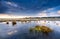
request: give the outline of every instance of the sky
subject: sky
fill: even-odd
[[[47,16],[45,17],[50,16],[60,16],[60,0],[0,0],[0,14],[10,14],[22,16],[37,16],[44,17]]]

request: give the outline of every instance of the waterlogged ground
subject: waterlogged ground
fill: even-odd
[[[37,21],[33,22],[34,21],[30,22],[26,22],[28,23],[23,22],[25,23],[17,22],[17,24],[13,26],[10,21],[9,25],[8,23],[7,25],[5,22],[0,23],[0,39],[60,39],[60,21],[48,21],[50,22],[46,21]],[[52,29],[54,31],[51,33],[47,36],[46,36],[41,33],[38,33],[34,34],[36,33],[31,33],[29,32],[29,28],[34,27],[37,25],[44,25]]]

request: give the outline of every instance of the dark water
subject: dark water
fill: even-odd
[[[49,24],[47,21],[46,23],[42,22],[33,22],[23,23],[17,22],[17,24],[13,26],[12,26],[11,22],[10,24],[0,23],[0,39],[60,39],[60,26],[58,25],[56,25],[56,23],[60,23],[59,21],[55,23],[54,21],[49,21]],[[53,30],[53,32],[48,35],[49,36],[44,35],[40,32],[41,33],[31,33],[29,32],[29,28],[34,27],[37,25],[45,25]]]

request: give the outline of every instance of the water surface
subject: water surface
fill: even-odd
[[[17,24],[13,26],[11,22],[8,23],[10,24],[6,24],[5,22],[0,23],[0,39],[60,39],[60,21],[48,21],[50,22],[46,21],[47,22],[42,21],[38,21],[32,22],[34,21],[30,22],[25,22],[27,23],[23,22],[17,22]],[[50,36],[45,36],[40,33],[36,34],[31,33],[29,32],[29,28],[34,27],[37,25],[43,25],[48,27],[52,29],[54,31],[48,35]]]

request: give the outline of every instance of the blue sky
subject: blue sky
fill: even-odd
[[[1,0],[0,3],[0,13],[3,14],[9,14],[20,15],[25,16],[23,15],[34,16],[38,16],[38,14],[40,14],[39,17],[42,13],[44,15],[45,14],[46,15],[47,13],[47,17],[48,15],[49,17],[51,12],[52,14],[57,16],[58,15],[59,17],[59,14],[57,13],[60,9],[60,0]],[[49,10],[50,9],[52,10]],[[47,12],[44,12],[45,11]],[[52,13],[53,12],[55,13]]]

